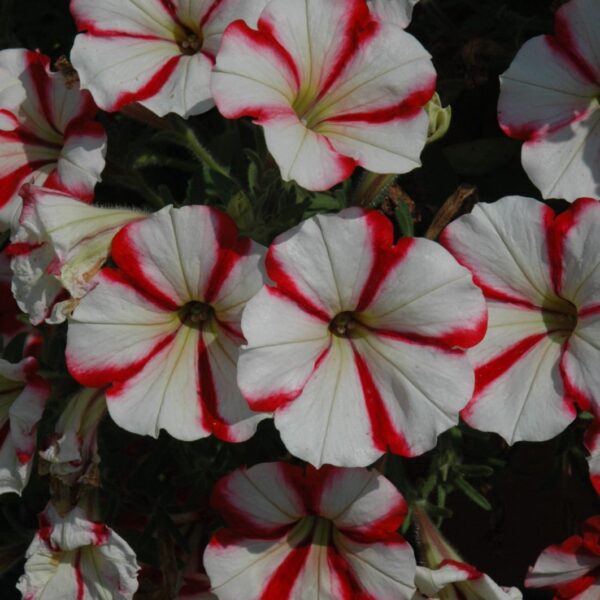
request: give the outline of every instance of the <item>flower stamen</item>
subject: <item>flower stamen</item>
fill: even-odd
[[[196,328],[201,328],[203,324],[212,319],[214,315],[214,311],[213,307],[205,303],[197,301],[192,301],[182,307],[179,312],[180,321],[186,326]]]
[[[338,314],[331,322],[328,329],[335,335],[339,337],[349,337],[358,324],[358,322],[352,312],[346,311]]]
[[[178,44],[183,54],[189,55],[193,55],[199,52],[202,46],[202,41],[201,37],[194,33],[190,33],[186,37],[180,40]]]

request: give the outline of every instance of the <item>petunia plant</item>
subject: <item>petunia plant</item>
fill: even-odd
[[[0,5],[0,599],[5,600],[594,600],[600,599],[600,132],[600,5],[597,0],[155,0],[30,0]]]

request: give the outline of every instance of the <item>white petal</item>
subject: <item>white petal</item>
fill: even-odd
[[[483,342],[468,352],[476,370],[476,387],[472,401],[461,415],[473,427],[485,431],[493,431],[499,434],[510,444],[523,440],[540,441],[550,439],[565,429],[575,419],[576,413],[565,392],[560,370],[560,360],[566,336],[564,332],[548,333],[548,324],[539,311],[494,302],[490,302],[488,331]]]
[[[449,225],[442,234],[441,241],[459,261],[474,274],[476,283],[482,287],[486,295],[547,308],[563,305],[553,292],[548,244],[546,237],[547,228],[554,215],[552,211],[542,203],[528,198],[514,196],[504,198],[492,204],[477,204],[471,214],[461,217]]]

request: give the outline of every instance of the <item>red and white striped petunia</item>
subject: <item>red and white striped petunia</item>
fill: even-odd
[[[547,206],[535,200],[521,197],[508,197],[492,204],[478,204],[471,215],[463,216],[446,228],[440,240],[460,262],[472,271],[475,280],[486,296],[489,312],[489,325],[485,339],[468,353],[475,367],[476,386],[472,401],[461,414],[468,424],[480,430],[497,432],[510,444],[521,440],[538,441],[550,439],[566,428],[576,415],[574,402],[598,412],[600,408],[600,371],[597,367],[600,357],[600,271],[598,267],[596,246],[600,237],[600,203],[592,199],[578,199],[570,209],[558,216]]]
[[[235,471],[218,482],[213,495],[213,505],[223,516],[227,526],[213,536],[204,554],[204,563],[216,596],[221,600],[311,600],[315,598],[397,600],[412,598],[415,591],[414,581],[416,562],[412,548],[397,532],[407,512],[407,504],[401,495],[389,481],[375,471],[360,468],[348,469],[326,467],[318,471],[310,467],[306,470],[283,463],[268,463]]]
[[[77,483],[83,483],[94,477],[94,470],[100,462],[100,457],[98,453],[97,434],[98,428],[107,411],[106,402],[103,390],[82,388],[69,399],[54,427],[53,432],[46,438],[44,446],[39,452],[41,460],[39,469],[41,473],[50,474],[66,485],[71,486]]]
[[[116,423],[128,431],[157,437],[161,428],[180,440],[194,440],[213,434],[226,441],[242,441],[252,436],[262,415],[252,414],[236,386],[236,366],[238,349],[243,340],[239,325],[242,308],[264,283],[260,267],[263,249],[246,238],[239,238],[235,222],[218,210],[204,206],[192,206],[176,209],[169,206],[143,220],[130,223],[113,238],[111,256],[119,269],[103,269],[96,277],[97,284],[81,301],[69,322],[66,356],[69,370],[78,381],[90,387],[112,384],[107,393],[108,410]]]
[[[554,590],[556,600],[597,600],[600,596],[600,517],[596,516],[589,519],[583,524],[583,534],[572,536],[559,545],[552,545],[545,549],[530,569],[525,582],[526,588],[548,588]]]
[[[405,238],[394,244],[392,223],[379,212],[352,208],[335,215],[317,215],[275,239],[268,252],[266,262],[267,273],[275,285],[264,287],[247,305],[242,318],[242,329],[246,340],[238,366],[238,383],[252,410],[274,413],[275,423],[289,452],[315,465],[366,466],[388,450],[408,457],[420,454],[436,446],[437,435],[455,425],[473,390],[473,370],[463,350],[478,343],[484,335],[487,316],[484,299],[469,274],[442,246],[425,239]]]
[[[6,89],[0,89],[0,108],[6,109],[3,113],[9,122],[0,125],[0,231],[16,224],[20,213],[21,201],[18,193],[24,182],[31,182],[66,191],[91,202],[94,188],[105,165],[106,135],[101,125],[94,120],[97,109],[88,92],[80,91],[76,83],[68,81],[63,74],[50,71],[48,57],[33,51],[18,49],[0,51],[0,76],[7,78],[0,85]],[[19,99],[18,90],[22,92],[21,102],[14,104]]]
[[[405,28],[410,24],[414,7],[420,0],[367,0],[373,14],[381,21],[395,24]]]
[[[425,566],[416,566],[415,583],[420,593],[412,600],[421,600],[425,598],[438,598],[446,600],[522,600],[522,593],[516,588],[501,587],[486,574],[469,564],[465,563],[457,552],[433,523],[422,506],[414,505],[411,514],[415,527],[421,561]]]
[[[557,11],[555,21],[555,35],[540,36],[530,40],[522,47],[510,67],[501,77],[501,91],[498,109],[499,122],[506,135],[525,140],[522,150],[522,163],[526,172],[545,198],[564,198],[569,201],[586,196],[600,196],[600,3],[596,0],[570,0]]]
[[[99,107],[107,111],[116,111],[133,102],[138,102],[159,116],[172,112],[187,117],[208,111],[214,106],[209,85],[210,75],[223,32],[231,22],[240,19],[254,25],[267,0],[145,0],[141,3],[134,0],[71,0],[71,10],[79,31],[84,33],[76,37],[71,57],[80,77],[83,88],[90,90]]]
[[[29,357],[16,364],[0,359],[0,494],[11,492],[20,494],[29,480],[36,448],[37,426],[50,393],[50,387],[47,382],[37,375],[38,364],[36,359]]]
[[[83,510],[77,507],[62,518],[50,503],[39,517],[40,527],[26,553],[25,571],[16,586],[26,600],[43,600],[64,599],[93,600],[103,598],[115,600],[131,600],[138,587],[137,577],[138,567],[135,554],[126,541],[104,524],[89,520]]]
[[[294,180],[309,190],[325,190],[350,176],[357,165],[378,173],[404,173],[420,165],[419,157],[427,138],[428,118],[423,108],[435,92],[436,74],[428,53],[417,40],[396,25],[378,21],[370,12],[365,0],[307,0],[303,2],[271,0],[260,16],[257,31],[239,20],[231,24],[225,32],[211,81],[212,92],[219,111],[227,118],[253,117],[264,129],[267,146],[279,166],[284,180]]]
[[[11,244],[7,250],[11,256],[12,282],[12,291],[20,308],[28,314],[32,324],[38,325],[44,322],[57,324],[65,321],[80,300],[94,285],[94,276],[107,260],[112,239],[121,228],[128,223],[145,217],[146,213],[139,210],[91,206],[68,194],[42,187],[26,185],[21,190],[24,206]]]
[[[479,571],[471,565],[458,561],[447,559],[442,561],[437,569],[431,569],[424,567],[418,566],[416,570],[416,585],[420,592],[427,598],[445,598],[465,600],[522,600],[523,594],[516,588],[502,588],[486,574]]]

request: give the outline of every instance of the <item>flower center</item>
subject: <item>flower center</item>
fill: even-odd
[[[199,329],[203,324],[212,319],[214,315],[214,311],[213,307],[205,303],[197,301],[193,301],[184,305],[179,311],[179,317],[181,322],[186,326]]]
[[[297,97],[294,101],[292,107],[302,124],[309,129],[312,129],[318,122],[318,100],[316,94],[309,89],[305,89],[299,93]]]
[[[203,41],[200,33],[195,33],[190,30],[186,30],[185,34],[182,38],[178,40],[178,44],[180,48],[182,53],[186,55],[193,55],[197,53],[201,50]]]
[[[578,321],[578,311],[575,305],[569,301],[562,299],[560,306],[543,307],[542,314],[546,327],[550,333],[557,333],[569,336],[576,328]]]
[[[359,323],[353,312],[345,311],[340,313],[334,317],[329,326],[329,330],[336,336],[345,338],[350,337],[353,331]]]
[[[332,542],[332,538],[335,527],[334,523],[329,519],[318,516],[306,516],[299,521],[291,532],[288,538],[288,542],[291,546],[309,543],[322,546],[329,546]]]

